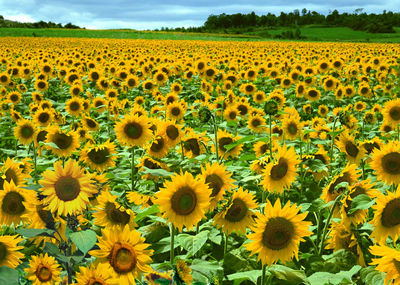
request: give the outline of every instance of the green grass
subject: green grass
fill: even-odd
[[[0,28],[0,37],[30,37],[34,36],[41,37],[71,37],[94,38],[136,39],[156,39],[179,40],[211,40],[215,41],[224,40],[258,40],[272,40],[274,36],[281,34],[284,31],[290,30],[290,28],[286,28],[270,29],[260,28],[236,30],[227,30],[228,34],[224,33],[213,33],[209,34],[203,33],[156,32],[148,31],[138,31],[126,29],[114,30],[80,30],[58,29],[42,29],[20,28]],[[300,28],[302,36],[306,37],[305,41],[326,41],[361,42],[365,42],[369,41],[374,42],[400,43],[400,28],[395,28],[396,33],[390,34],[374,34],[362,31],[355,31],[349,28],[343,27],[304,26]],[[234,34],[239,32],[243,34]]]

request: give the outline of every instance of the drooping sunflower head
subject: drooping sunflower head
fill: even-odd
[[[160,211],[167,220],[180,230],[185,226],[186,228],[191,229],[205,216],[205,212],[208,208],[210,204],[210,199],[211,191],[208,185],[202,180],[194,177],[188,172],[177,174],[172,177],[172,181],[165,182],[164,187],[156,195],[156,203],[159,205]]]
[[[282,208],[279,198],[273,206],[268,200],[265,210],[265,215],[260,215],[254,227],[254,233],[248,235],[247,237],[252,241],[244,246],[253,254],[258,254],[258,259],[264,264],[270,265],[275,263],[279,260],[283,262],[290,261],[293,257],[298,258],[299,242],[304,240],[303,238],[311,235],[313,233],[308,229],[312,222],[304,221],[307,213],[298,214],[300,209],[296,204],[290,205],[290,201]]]
[[[191,268],[188,266],[184,260],[178,259],[176,262],[176,269],[177,275],[180,280],[183,284],[188,284],[190,285],[192,283],[193,279],[191,272],[192,272]]]
[[[115,285],[119,284],[118,280],[114,276],[112,270],[104,263],[100,263],[96,264],[92,263],[89,267],[80,266],[79,271],[76,275],[76,280],[78,285]]]
[[[264,189],[270,192],[275,193],[281,193],[293,183],[296,177],[297,165],[300,161],[297,156],[293,148],[289,148],[289,149],[285,146],[279,147],[274,161],[270,162],[265,168],[263,175],[263,179],[259,185],[263,185]]]

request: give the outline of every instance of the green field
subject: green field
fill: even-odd
[[[182,40],[270,40],[274,39],[274,36],[278,35],[285,31],[295,29],[285,28],[272,29],[258,28],[243,30],[229,30],[219,33],[194,33],[172,32],[139,31],[126,29],[116,30],[80,30],[58,29],[42,29],[20,28],[0,28],[0,37],[73,37],[96,38],[136,39],[159,39]],[[396,33],[389,34],[381,33],[374,34],[362,31],[355,31],[349,28],[343,27],[304,26],[300,28],[301,35],[305,37],[304,41],[334,41],[357,42],[377,42],[400,43],[400,27],[395,28]]]

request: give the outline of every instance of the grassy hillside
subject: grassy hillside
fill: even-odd
[[[9,28],[0,28],[0,37],[10,36],[13,37],[23,36],[52,37],[74,37],[97,38],[143,39],[160,39],[183,40],[267,40],[271,39],[285,31],[290,30],[290,28],[269,29],[260,28],[241,30],[227,30],[216,33],[161,32],[145,31],[138,31],[126,29],[116,30],[98,30],[54,29]],[[332,41],[377,42],[400,43],[400,28],[395,28],[396,33],[392,33],[384,34],[380,33],[374,34],[362,31],[355,31],[349,28],[343,27],[304,26],[300,28],[301,34],[308,41]]]

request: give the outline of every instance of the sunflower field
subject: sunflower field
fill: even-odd
[[[400,284],[400,94],[400,45],[339,43],[134,40],[59,38],[3,38],[0,44],[0,239],[0,284],[47,284],[113,285],[148,284]]]

